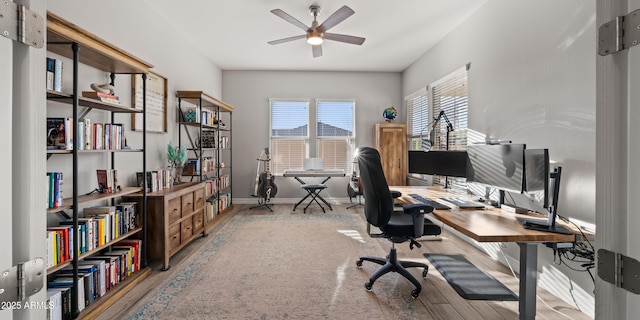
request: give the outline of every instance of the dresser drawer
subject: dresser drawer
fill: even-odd
[[[169,240],[169,250],[171,250],[176,247],[180,245],[181,241],[181,226],[180,224],[176,224],[169,227],[169,236],[168,234]]]
[[[188,215],[193,212],[194,208],[194,196],[193,191],[189,193],[181,196],[182,206],[182,215],[183,217]]]
[[[181,199],[178,197],[168,201],[168,206],[166,214],[168,215],[168,223],[171,225],[181,217]]]
[[[204,225],[204,218],[202,212],[200,213],[198,213],[193,216],[193,229],[195,233],[200,232]]]
[[[181,241],[185,241],[189,239],[193,234],[193,223],[192,219],[187,219],[181,223],[181,232],[180,237],[181,235]]]
[[[203,189],[199,189],[194,191],[194,196],[195,200],[194,201],[194,210],[196,210],[203,207],[204,206],[205,198],[205,190]]]

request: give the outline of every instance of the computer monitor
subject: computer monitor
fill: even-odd
[[[468,156],[466,151],[441,150],[421,151],[412,150],[408,152],[408,172],[411,173],[435,175],[454,177],[466,177],[467,173],[468,160]]]
[[[547,208],[547,220],[518,218],[518,220],[524,228],[528,229],[558,233],[567,234],[574,234],[569,230],[556,224],[557,211],[560,186],[560,181],[562,169],[561,167],[555,167],[549,176],[549,185],[550,189],[549,194],[550,201]]]
[[[524,151],[526,148],[526,144],[497,144],[495,145],[468,145],[467,150],[469,161],[469,166],[467,169],[467,182],[475,182],[494,187],[505,191],[520,192],[524,191]]]
[[[525,188],[524,193],[531,198],[541,203],[544,208],[548,208],[550,201],[549,196],[550,190],[549,176],[550,178],[549,154],[548,149],[525,149],[524,153],[525,161]]]

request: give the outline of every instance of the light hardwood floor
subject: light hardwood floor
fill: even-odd
[[[490,301],[466,300],[459,296],[434,268],[430,268],[429,275],[424,284],[420,299],[429,309],[437,312],[443,320],[462,319],[518,319],[518,301]],[[509,268],[498,262],[450,232],[444,231],[440,241],[421,241],[423,247],[410,250],[406,243],[397,245],[398,255],[402,260],[415,259],[427,262],[423,255],[427,252],[450,253],[462,254],[480,269],[492,275],[517,294],[518,290],[518,281]],[[181,263],[209,239],[201,236],[171,258],[171,268],[166,271],[160,271],[162,264],[153,260],[150,265],[153,270],[151,275],[138,285],[112,306],[104,311],[97,319],[104,320],[122,318],[133,305],[153,289],[164,279],[180,268]],[[592,319],[538,286],[537,315],[536,319]],[[263,208],[249,209],[252,205],[237,205],[208,230],[208,234],[214,234],[227,223],[235,215],[273,215],[302,214],[301,210],[291,211],[292,205],[282,204],[272,206],[273,212]],[[334,205],[333,212],[363,215],[363,207],[359,206],[349,209],[345,209],[352,204]],[[380,242],[382,248],[389,248],[391,244],[385,239],[373,239]],[[321,209],[311,207],[306,214],[322,214]]]

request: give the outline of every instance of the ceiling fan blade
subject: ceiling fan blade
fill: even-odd
[[[298,27],[306,32],[306,31],[310,28],[292,16],[288,14],[280,9],[271,10],[272,13],[278,16],[292,24]]]
[[[306,38],[306,35],[298,35],[300,36],[296,36],[280,39],[267,42],[272,45],[283,43],[300,39],[302,39]]]
[[[345,5],[339,9],[326,19],[318,28],[324,31],[326,31],[343,21],[355,13],[351,8]]]
[[[312,45],[312,49],[313,57],[316,58],[322,56],[322,46],[320,45]]]
[[[342,42],[357,45],[361,45],[365,42],[365,38],[358,37],[354,36],[340,34],[330,33],[325,33],[324,35],[324,39]]]

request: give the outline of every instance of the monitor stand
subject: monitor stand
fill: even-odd
[[[550,225],[543,220],[535,219],[516,218],[525,229],[541,231],[563,234],[573,235],[575,233],[561,226],[554,224],[555,225]]]
[[[563,234],[575,235],[575,233],[563,227],[556,224],[558,198],[560,187],[561,167],[556,167],[550,176],[553,180],[552,200],[548,210],[547,220],[517,218],[517,219],[525,229],[535,230]]]

